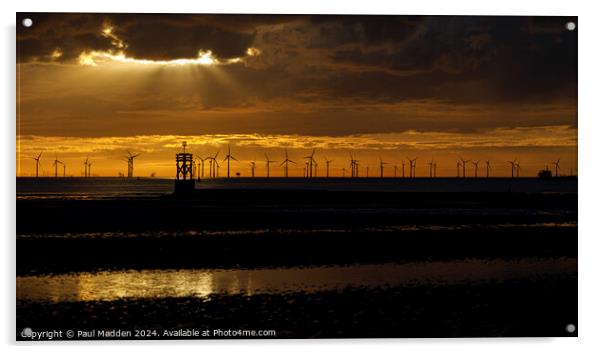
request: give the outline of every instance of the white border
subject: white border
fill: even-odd
[[[598,179],[602,174],[601,163],[595,152],[600,152],[602,110],[600,106],[602,90],[600,37],[600,9],[594,1],[540,1],[510,0],[498,1],[444,0],[396,1],[373,0],[353,3],[349,0],[291,1],[269,1],[219,0],[210,2],[185,0],[112,0],[94,1],[52,0],[2,1],[2,44],[0,57],[3,82],[0,98],[2,102],[2,158],[0,224],[3,228],[1,253],[2,271],[0,313],[0,333],[3,352],[79,353],[83,350],[99,353],[138,350],[135,346],[144,346],[143,351],[151,353],[162,353],[174,344],[179,352],[230,352],[261,353],[274,352],[305,353],[309,351],[338,351],[354,353],[364,352],[372,347],[380,352],[419,352],[497,353],[543,351],[549,353],[592,352],[599,347],[601,308],[601,233],[596,222],[601,198]],[[379,340],[246,341],[97,343],[93,348],[81,343],[56,344],[49,346],[14,344],[15,258],[14,254],[15,206],[15,18],[15,11],[56,12],[153,12],[208,13],[294,13],[373,14],[562,15],[578,16],[579,50],[579,184],[580,189],[579,204],[579,299],[579,338],[545,339],[462,339],[428,340],[421,339]]]

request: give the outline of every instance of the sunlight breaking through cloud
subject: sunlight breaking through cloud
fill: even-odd
[[[193,65],[201,65],[205,66],[220,65],[228,65],[242,62],[245,57],[238,57],[222,59],[215,56],[212,50],[199,49],[196,58],[183,58],[167,60],[156,60],[136,58],[129,56],[126,51],[128,45],[114,33],[114,27],[106,23],[101,31],[102,36],[111,40],[111,44],[116,48],[104,51],[96,50],[82,51],[78,58],[78,64],[84,66],[97,66],[100,64],[110,62],[127,63],[147,65],[168,65],[172,66]],[[252,57],[261,55],[261,51],[256,48],[248,48],[246,51],[246,57]]]

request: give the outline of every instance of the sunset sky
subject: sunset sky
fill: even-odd
[[[577,172],[577,31],[566,30],[566,23],[578,19],[565,17],[344,16],[72,14],[21,14],[17,14],[17,176],[30,176],[36,172],[33,157],[43,151],[40,175],[52,176],[55,157],[67,164],[67,175],[82,176],[85,157],[93,161],[92,175],[113,176],[127,172],[126,151],[141,153],[135,164],[135,176],[175,176],[174,154],[181,150],[181,141],[187,141],[189,151],[204,157],[220,152],[221,162],[229,144],[236,159],[231,169],[248,177],[252,160],[258,161],[256,175],[265,175],[265,154],[279,163],[271,166],[271,176],[281,175],[285,149],[297,165],[290,165],[290,175],[302,175],[304,157],[315,148],[319,175],[324,174],[325,156],[332,160],[331,175],[341,175],[343,167],[349,171],[349,151],[360,160],[360,172],[378,176],[379,157],[389,163],[384,173],[390,177],[406,157],[418,157],[417,176],[428,176],[428,160],[436,160],[438,176],[456,176],[456,159],[490,160],[496,176],[510,176],[509,160],[521,160],[521,176],[531,176],[560,158],[561,173]],[[20,25],[25,17],[34,20],[31,28]],[[225,175],[225,161],[219,174]],[[484,161],[478,169],[484,174]]]

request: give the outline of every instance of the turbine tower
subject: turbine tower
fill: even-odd
[[[334,162],[332,161],[334,160],[328,160],[327,156],[326,158],[325,156],[326,168],[326,175],[327,179],[329,177],[329,173],[330,163]]]
[[[380,161],[380,178],[384,178],[384,166],[389,163],[383,161],[381,157],[379,157]]]
[[[358,177],[358,175],[359,161],[354,159],[353,155],[350,151],[350,157],[351,161],[350,163],[351,173],[351,177]]]
[[[136,154],[134,154],[129,151],[127,151],[128,156],[126,157],[128,164],[128,172],[127,174],[128,178],[132,178],[134,175],[134,159],[140,155],[140,153]],[[185,152],[186,142],[183,143],[184,150]]]
[[[210,159],[208,158],[203,158],[199,156],[197,156],[198,165],[197,174],[197,178],[200,182],[201,178],[204,178],[204,170],[205,160]]]
[[[289,162],[295,164],[297,163],[289,159],[287,150],[285,148],[285,159],[280,165],[280,166],[284,165],[284,171],[285,177],[289,178],[289,165],[288,167]]]
[[[433,170],[434,162],[432,158],[431,161],[427,163],[429,166],[429,177],[432,178],[433,176]]]
[[[478,165],[480,162],[480,160],[476,160],[478,161],[472,161],[473,166],[474,164],[475,169],[475,173],[474,177],[477,178],[478,176]]]
[[[42,153],[43,152],[40,152],[37,157],[32,157],[33,160],[35,160],[35,176],[38,177],[39,175],[39,171],[40,161]]]
[[[490,173],[490,169],[491,167],[490,162],[488,159],[486,162],[486,177],[489,177]]]
[[[512,161],[507,161],[510,165],[511,163],[511,178],[514,178],[514,172],[516,164],[516,158]]]
[[[515,167],[516,165],[516,177],[519,178],[520,170],[520,159],[517,163],[516,161]]]
[[[84,162],[84,177],[88,177],[88,169],[89,159],[87,156],[86,159]]]
[[[313,175],[313,168],[315,161],[314,157],[315,151],[315,149],[313,149],[311,155],[304,157],[304,159],[308,159],[308,170],[307,174],[310,179]]]
[[[410,172],[410,178],[414,178],[415,176],[416,167],[416,163],[417,157],[416,157],[413,159],[412,159],[408,157],[407,158],[409,162]]]
[[[274,163],[277,161],[270,160],[267,154],[267,152],[265,155],[266,159],[267,175],[268,179],[270,176],[270,163]]]
[[[53,164],[55,171],[55,178],[58,177],[58,165],[61,164],[64,166],[63,162],[59,161],[57,157],[55,155],[55,159],[53,163]]]
[[[460,162],[462,166],[462,177],[465,178],[466,176],[466,170],[465,165],[466,167],[466,162],[468,162],[471,160],[464,160],[461,156],[460,158]]]
[[[230,161],[231,159],[237,161],[238,161],[235,157],[231,155],[230,146],[229,144],[228,146],[228,153],[226,156],[223,161],[226,161],[227,159],[227,178],[230,178]]]
[[[251,177],[255,178],[255,173],[256,163],[257,162],[253,161],[250,163],[251,167]]]
[[[559,161],[561,160],[559,159],[556,161],[551,163],[555,166],[555,177],[558,177],[558,170],[560,170]]]
[[[210,173],[209,173],[211,178],[215,178],[216,176],[216,172],[219,167],[219,165],[217,161],[217,156],[218,156],[220,151],[218,150],[214,156],[210,156],[205,158],[210,160]]]

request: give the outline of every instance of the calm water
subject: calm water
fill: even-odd
[[[218,178],[216,179],[204,179],[196,184],[198,189],[299,189],[384,191],[400,191],[417,192],[421,191],[438,192],[505,192],[509,191],[541,193],[546,192],[577,193],[577,179],[562,179],[542,180],[534,178],[511,179],[507,178],[424,178],[406,179],[398,178],[315,178],[310,180],[302,178]],[[121,178],[17,178],[16,189],[18,199],[38,199],[45,198],[68,199],[100,199],[124,197],[151,197],[173,193],[174,179],[149,178],[133,179]]]
[[[411,286],[427,284],[442,285],[467,282],[502,281],[510,279],[533,278],[555,275],[574,275],[577,270],[577,260],[572,258],[543,259],[535,258],[526,258],[519,260],[468,260],[448,262],[390,263],[373,265],[333,266],[323,267],[227,270],[215,269],[122,271],[17,277],[17,299],[21,301],[40,301],[49,302],[72,301],[94,301],[136,298],[190,297],[205,298],[214,294],[278,294],[294,292],[308,293],[325,290],[341,290],[348,287]]]
[[[139,179],[111,178],[17,178],[16,188],[17,199],[101,199],[121,197],[150,197],[168,194],[173,192],[174,181],[169,179],[153,179],[149,178]]]

